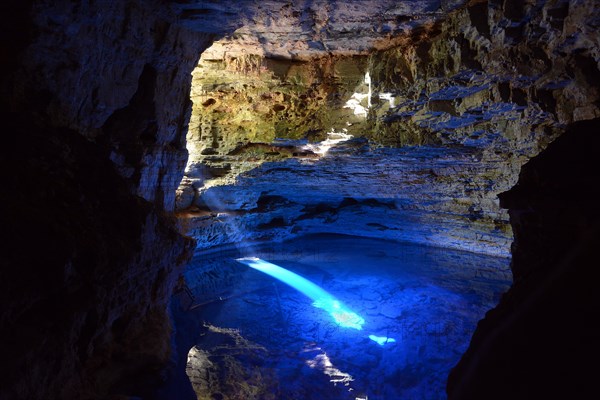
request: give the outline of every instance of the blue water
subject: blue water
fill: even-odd
[[[339,300],[319,286],[299,275],[279,266],[256,257],[244,257],[235,260],[239,262],[266,274],[282,282],[304,294],[313,301],[312,305],[322,309],[329,313],[338,326],[345,328],[351,328],[361,330],[365,319],[350,310]],[[390,341],[386,339],[383,343],[381,338],[371,335],[370,338],[381,344]]]
[[[510,283],[509,260],[445,249],[363,238],[321,235],[305,237],[284,243],[267,245],[253,249],[199,253],[184,276],[194,298],[179,297],[180,310],[174,317],[179,337],[187,337],[186,346],[194,345],[210,354],[213,398],[297,399],[444,399],[447,375],[467,347],[478,320],[495,305]],[[312,297],[260,271],[236,261],[240,257],[256,257],[316,284],[315,295],[325,293],[364,320],[358,328],[341,324],[326,307],[320,307]]]

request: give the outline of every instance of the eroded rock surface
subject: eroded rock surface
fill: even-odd
[[[205,191],[202,198],[207,213],[190,212],[189,232],[196,238],[198,246],[204,248],[230,243],[243,244],[259,240],[282,240],[297,235],[324,232],[376,237],[441,246],[507,256],[512,234],[504,225],[502,212],[491,216],[473,208],[471,199],[477,195],[474,191],[480,191],[479,197],[495,190],[495,183],[491,178],[484,189],[477,188],[473,176],[482,175],[497,165],[490,162],[484,163],[475,149],[454,149],[426,146],[397,149],[371,148],[365,140],[351,140],[334,146],[324,158],[292,158],[284,162],[264,163],[259,167],[238,177],[235,185],[213,187]]]
[[[328,53],[314,49],[301,57],[281,53],[275,61],[275,51],[269,47],[277,35],[283,43],[292,30],[274,30],[264,42],[265,51],[241,46],[252,38],[263,40],[265,33],[250,22],[242,37],[233,35],[218,42],[203,57],[194,75],[193,110],[188,140],[191,158],[178,193],[178,208],[200,207],[199,219],[188,213],[192,226],[203,226],[192,234],[201,238],[200,243],[228,241],[221,233],[228,224],[217,223],[203,230],[210,223],[204,212],[232,211],[212,200],[236,205],[242,213],[253,209],[253,214],[233,223],[249,238],[269,237],[266,228],[273,227],[270,237],[283,237],[282,233],[304,232],[304,221],[296,220],[302,209],[325,208],[337,215],[322,227],[327,231],[375,234],[378,227],[398,238],[506,255],[511,237],[507,213],[498,206],[497,195],[515,184],[521,166],[560,134],[566,124],[599,116],[598,53],[599,39],[595,29],[600,19],[592,1],[520,3],[489,1],[471,1],[446,13],[432,12],[428,21],[411,18],[411,30],[397,30],[370,43],[368,51]],[[303,167],[314,155],[284,150],[277,138],[302,139],[307,143],[322,140],[330,129],[366,138],[369,142],[358,156],[341,161],[343,151],[308,168]],[[394,222],[362,221],[360,205],[373,198],[385,203],[394,198]],[[254,206],[262,196],[277,196],[281,203],[262,214]],[[356,199],[355,212],[345,219],[337,211],[344,197]],[[378,147],[425,146],[435,147],[410,151],[379,151]],[[231,199],[236,188],[208,189],[236,183],[240,187],[239,202]],[[354,98],[365,111],[363,115],[346,106]],[[440,151],[445,153],[438,161],[420,161]],[[284,160],[283,165],[270,164],[248,174],[244,174],[264,163]],[[331,40],[339,39],[334,28],[322,31]],[[272,180],[273,187],[258,189],[261,179]],[[305,191],[291,181],[313,185]],[[387,188],[378,198],[376,185]],[[344,168],[356,161],[356,168]]]
[[[189,31],[174,23],[176,18],[169,8],[157,1],[132,1],[96,4],[31,4],[22,6],[31,16],[14,29],[27,32],[23,40],[27,41],[15,56],[18,66],[6,76],[5,92],[12,112],[24,112],[30,114],[32,119],[51,126],[69,127],[102,146],[108,153],[120,173],[130,185],[132,192],[171,211],[174,204],[174,192],[181,178],[181,172],[186,162],[185,137],[191,104],[189,100],[189,74],[203,49],[210,45],[213,34]]]
[[[276,59],[289,59],[311,61],[324,55],[346,55],[367,54],[374,48],[385,48],[390,38],[413,32],[413,28],[429,25],[442,18],[448,12],[465,3],[465,0],[411,0],[399,2],[392,0],[360,0],[349,2],[334,0],[268,1],[244,0],[233,3],[213,4],[191,0],[182,2],[175,7],[190,28],[205,31],[207,26],[231,34],[228,40],[217,43],[213,50],[235,56],[246,54],[256,54],[262,57]]]

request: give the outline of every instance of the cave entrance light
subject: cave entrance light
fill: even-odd
[[[294,288],[313,300],[313,306],[324,310],[329,313],[337,324],[342,327],[361,330],[365,320],[361,317],[349,309],[332,295],[312,282],[299,275],[279,266],[255,257],[246,257],[237,259],[237,261],[259,271],[269,275]]]
[[[371,79],[369,72],[366,72],[364,79],[364,83],[368,85],[368,93],[363,93],[355,92],[346,103],[343,107],[353,110],[354,114],[365,118],[367,117],[368,111],[372,104],[371,100],[372,96],[372,92]],[[366,107],[361,104],[366,97],[367,101],[367,105]]]

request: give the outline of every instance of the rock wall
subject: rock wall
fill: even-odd
[[[302,151],[273,143],[279,138],[304,139],[312,142],[325,139],[327,131],[336,128],[359,134],[365,126],[365,119],[355,115],[351,109],[344,107],[344,98],[348,99],[357,88],[367,90],[363,82],[367,57],[340,58],[336,57],[325,57],[310,61],[298,61],[265,59],[257,55],[238,55],[234,57],[220,52],[213,52],[212,47],[202,55],[201,60],[193,74],[192,89],[193,110],[187,137],[190,158],[185,175],[177,195],[177,209],[184,209],[198,203],[198,191],[211,186],[233,183],[237,175],[255,168],[263,162],[284,160]]]
[[[175,191],[186,163],[185,135],[191,104],[189,99],[190,75],[201,51],[209,45],[214,34],[193,32],[176,23],[177,16],[161,1],[130,0],[117,2],[13,1],[2,2],[2,34],[7,40],[2,42],[1,101],[4,138],[0,151],[2,183],[0,224],[5,235],[2,243],[0,345],[4,361],[0,375],[0,399],[104,398],[109,394],[140,394],[144,385],[135,385],[144,380],[150,383],[169,357],[170,322],[166,311],[173,288],[190,253],[192,241],[181,236],[169,212],[173,209]]]
[[[269,0],[240,0],[233,3],[212,4],[200,1],[180,1],[176,7],[188,21],[186,25],[193,29],[214,26],[227,31],[227,40],[218,43],[215,47],[233,56],[254,54],[264,58],[309,61],[326,56],[349,56],[369,53],[374,48],[383,48],[377,43],[399,35],[409,33],[415,28],[443,19],[445,14],[465,4],[466,0],[415,0],[400,2],[393,0],[356,0],[352,2],[337,0],[307,0],[291,1]]]
[[[499,207],[498,194],[514,186],[521,166],[544,148],[562,132],[567,124],[600,116],[599,63],[598,10],[593,1],[529,2],[471,1],[446,13],[430,10],[430,19],[412,15],[413,26],[405,30],[393,28],[390,33],[370,36],[369,49],[324,54],[317,51],[278,53],[273,47],[277,39],[303,41],[300,32],[253,30],[252,25],[210,47],[195,72],[193,99],[194,105],[188,143],[192,156],[178,193],[178,209],[194,206],[206,211],[206,191],[251,216],[235,216],[233,224],[249,237],[282,237],[305,232],[306,217],[302,209],[327,208],[332,216],[325,225],[318,217],[310,229],[352,233],[381,234],[382,222],[375,219],[352,225],[357,213],[350,213],[346,219],[337,210],[347,196],[358,201],[373,199],[394,205],[377,211],[391,221],[382,225],[386,235],[429,244],[507,255],[511,236],[508,214]],[[297,168],[292,158],[314,156],[283,145],[275,137],[319,141],[331,128],[367,138],[358,160],[374,159],[370,166],[360,161],[347,170],[333,161],[314,164],[313,168]],[[204,213],[185,214],[194,234],[208,245],[239,239],[241,235],[224,232],[229,224],[210,224]],[[263,195],[283,197],[285,209],[269,208],[261,215],[257,207]],[[333,48],[346,42],[332,21],[330,28],[319,31]],[[380,152],[380,147],[423,146],[409,162],[411,152]],[[359,116],[346,107],[355,92],[363,95],[358,100],[366,115]],[[425,146],[449,150],[435,162],[418,160],[437,154]],[[300,195],[294,181],[307,183],[311,197]],[[367,100],[366,71],[372,84],[371,106]],[[273,187],[259,189],[261,176],[268,176]],[[236,182],[236,189],[208,189]],[[278,221],[270,235],[265,232],[270,221]],[[329,185],[321,176],[341,176]],[[231,207],[213,206],[213,211],[232,211]],[[264,162],[284,162],[280,165],[270,163],[249,174]],[[232,198],[231,190],[238,190],[239,201]],[[272,52],[285,60],[268,58]],[[396,8],[396,22],[403,19]],[[308,20],[305,30],[315,26]],[[281,168],[291,171],[284,177]]]
[[[489,224],[490,230],[466,223],[472,229],[488,234],[499,225],[508,227],[507,214],[500,209],[497,196],[515,184],[521,166],[543,149],[563,131],[565,126],[575,121],[588,120],[600,116],[600,58],[598,51],[600,40],[595,28],[600,21],[600,13],[594,2],[586,1],[543,2],[470,1],[464,7],[449,14],[446,20],[414,30],[411,35],[397,37],[398,46],[371,54],[368,67],[371,74],[375,93],[392,93],[396,107],[391,108],[388,102],[376,102],[370,111],[373,116],[371,134],[373,139],[386,145],[399,146],[422,143],[426,137],[444,147],[464,149],[477,160],[476,166],[465,163],[456,168],[452,180],[463,182],[463,194],[444,190],[448,175],[442,174],[430,184],[454,201],[439,203],[437,212],[466,216],[480,224]]]
[[[103,146],[123,177],[128,181],[132,192],[171,211],[174,205],[174,192],[181,179],[181,173],[186,163],[185,137],[191,104],[189,97],[189,74],[201,51],[210,44],[210,35],[191,32],[173,23],[177,16],[168,8],[155,1],[128,1],[94,5],[57,3],[50,5],[35,3],[31,4],[30,19],[22,29],[28,28],[28,45],[18,56],[19,65],[7,79],[4,91],[12,112],[26,112],[39,121],[52,126],[63,126],[76,130],[85,137]]]
[[[600,334],[595,319],[600,307],[594,276],[597,249],[600,244],[600,217],[597,205],[599,190],[596,184],[600,171],[596,162],[598,155],[600,119],[571,124],[567,131],[539,155],[527,163],[521,171],[517,186],[501,195],[502,206],[508,208],[515,236],[512,265],[514,283],[496,308],[488,312],[483,320],[479,323],[468,350],[450,375],[447,390],[450,399],[488,398],[493,399],[568,398],[586,398],[596,392],[594,368],[590,368],[588,363],[600,356],[600,347],[597,340]]]
[[[395,103],[375,100],[369,114],[373,125],[370,140],[386,145],[420,144],[424,138],[443,146],[466,149],[460,157],[474,155],[484,169],[455,171],[466,188],[460,208],[439,205],[465,222],[475,216],[479,223],[500,212],[493,197],[513,184],[520,166],[557,136],[565,125],[598,117],[598,8],[593,0],[551,1],[471,1],[461,9],[462,1],[388,2],[304,2],[296,6],[272,2],[243,1],[225,5],[175,1],[173,10],[158,0],[130,0],[118,2],[8,1],[1,3],[3,37],[0,91],[3,131],[9,133],[1,148],[2,197],[2,228],[9,234],[0,274],[2,355],[6,355],[1,375],[1,398],[96,398],[112,393],[140,394],[133,377],[155,369],[168,358],[168,298],[192,244],[178,234],[169,214],[186,159],[185,136],[191,105],[189,94],[190,74],[202,52],[216,35],[229,33],[250,20],[255,24],[239,34],[240,43],[252,42],[263,57],[344,62],[341,57],[370,54],[367,64],[377,93],[392,92]],[[528,245],[517,226],[514,276],[528,276],[527,262],[545,240],[544,230]],[[282,104],[274,97],[262,99],[277,123]],[[275,95],[285,80],[272,82],[268,76],[256,84]],[[304,211],[322,216],[339,203],[337,196],[331,203]],[[269,219],[265,228],[281,226],[281,219]],[[313,95],[294,89],[290,99]],[[301,32],[293,32],[291,20],[300,22]],[[263,198],[268,209],[280,200]],[[318,89],[311,107],[319,108]],[[283,35],[269,26],[287,27]],[[521,220],[526,233],[535,230]],[[327,69],[310,67],[318,75]],[[263,193],[255,193],[253,208]],[[488,232],[497,228],[493,217]],[[279,46],[283,37],[295,38]],[[216,108],[218,99],[205,106]],[[277,20],[283,11],[288,19]],[[435,171],[428,183],[440,175]]]
[[[235,31],[216,42],[204,54],[194,73],[192,100],[194,104],[188,138],[188,148],[191,154],[185,177],[177,192],[177,208],[182,210],[193,205],[203,187],[232,183],[237,175],[255,167],[262,162],[287,159],[290,155],[278,150],[246,154],[246,145],[254,143],[269,144],[276,138],[305,138],[311,141],[322,140],[330,129],[347,129],[351,132],[363,132],[364,118],[359,118],[345,105],[355,91],[367,91],[364,81],[366,56],[376,48],[385,48],[382,39],[403,35],[415,28],[443,19],[444,13],[463,5],[463,0],[442,1],[424,0],[407,4],[389,0],[362,0],[349,3],[325,0],[290,2],[244,0],[231,4],[211,5],[191,2],[178,5],[179,13],[188,17],[190,29],[212,23]],[[394,44],[387,39],[388,47]]]
[[[12,153],[2,157],[2,181],[7,194],[2,200],[2,226],[5,231],[1,276],[1,348],[5,362],[2,367],[0,399],[93,398],[122,390],[134,395],[140,388],[114,386],[123,383],[134,384],[136,374],[150,382],[170,356],[170,324],[166,309],[174,286],[189,253],[192,241],[179,235],[173,219],[147,201],[131,194],[104,152],[71,129],[39,126],[22,119],[7,125],[7,114],[2,115],[11,135],[5,142]]]

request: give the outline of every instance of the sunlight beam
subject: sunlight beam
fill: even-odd
[[[340,301],[323,289],[312,282],[286,269],[255,257],[245,257],[237,259],[237,261],[266,274],[267,274],[283,282],[304,294],[313,300],[313,306],[324,310],[330,314],[339,326],[361,330],[364,323],[364,319],[355,313],[346,308]]]

